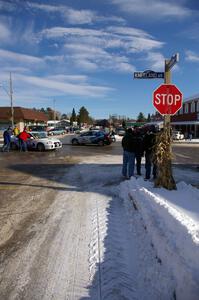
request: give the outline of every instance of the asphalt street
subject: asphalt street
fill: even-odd
[[[24,248],[28,247],[30,241],[32,241],[39,228],[48,223],[48,219],[52,213],[52,209],[57,194],[61,192],[73,193],[70,181],[70,175],[75,165],[93,157],[103,163],[103,157],[106,156],[106,160],[110,160],[116,156],[122,157],[122,153],[121,142],[119,141],[109,146],[72,146],[70,143],[70,136],[62,137],[63,148],[59,150],[50,152],[37,152],[31,151],[26,153],[15,151],[7,153],[0,153],[0,162],[1,168],[0,181],[0,274],[4,290],[3,299],[15,299],[12,293],[13,285],[9,283],[9,279],[12,282],[11,270],[7,269],[10,260],[16,258],[16,254],[23,250],[24,255]],[[187,144],[173,144],[174,157],[173,162],[178,168],[186,170],[192,169],[197,175],[199,164],[199,145]],[[73,202],[78,208],[78,190],[73,199],[68,200],[71,204],[70,210],[73,210]],[[75,183],[77,187],[81,186],[81,181],[76,174]],[[84,211],[83,206],[80,212],[80,216]],[[27,299],[24,295],[19,299]],[[41,242],[42,234],[37,243]],[[5,278],[5,275],[9,277],[8,282]],[[46,234],[49,234],[47,227]],[[118,170],[121,165],[117,165]],[[51,234],[54,234],[52,230]]]

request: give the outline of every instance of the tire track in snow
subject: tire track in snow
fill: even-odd
[[[125,217],[122,212],[121,202],[118,198],[112,199],[109,195],[108,199],[103,199],[95,200],[96,206],[93,212],[92,221],[93,227],[92,231],[93,231],[90,247],[90,277],[92,280],[93,291],[91,288],[91,299],[110,300],[115,299],[113,300],[127,299],[131,300],[135,299],[136,284],[134,278],[135,274],[131,266],[132,259],[130,253],[131,252],[129,247],[133,245],[129,241],[129,237],[126,231]]]

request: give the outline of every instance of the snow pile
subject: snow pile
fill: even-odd
[[[120,197],[127,201],[131,200],[134,206],[141,215],[145,226],[151,238],[151,241],[157,251],[157,255],[164,266],[173,276],[176,288],[175,291],[177,299],[198,299],[199,291],[199,191],[191,186],[184,183],[185,182],[178,183],[176,191],[168,191],[164,189],[160,189],[154,188],[152,182],[146,182],[141,178],[137,179],[133,178],[130,181],[126,181],[120,184]]]

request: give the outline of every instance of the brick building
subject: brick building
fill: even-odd
[[[17,125],[21,132],[22,129],[23,131],[24,126],[37,125],[47,125],[48,117],[42,112],[36,110],[20,107],[14,107],[14,124]],[[10,124],[11,126],[11,108],[9,107],[0,107],[0,129],[2,129],[7,128]]]
[[[187,137],[188,133],[192,132],[193,136],[198,138],[199,136],[199,94],[197,95],[189,98],[185,100],[182,107],[177,113],[176,115],[172,116],[171,120],[171,124],[174,129],[182,131]]]

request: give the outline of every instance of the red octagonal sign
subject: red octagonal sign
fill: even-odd
[[[174,115],[182,106],[182,99],[183,97],[181,92],[175,85],[169,84],[162,84],[154,91],[153,96],[153,104],[160,114],[165,115]]]

